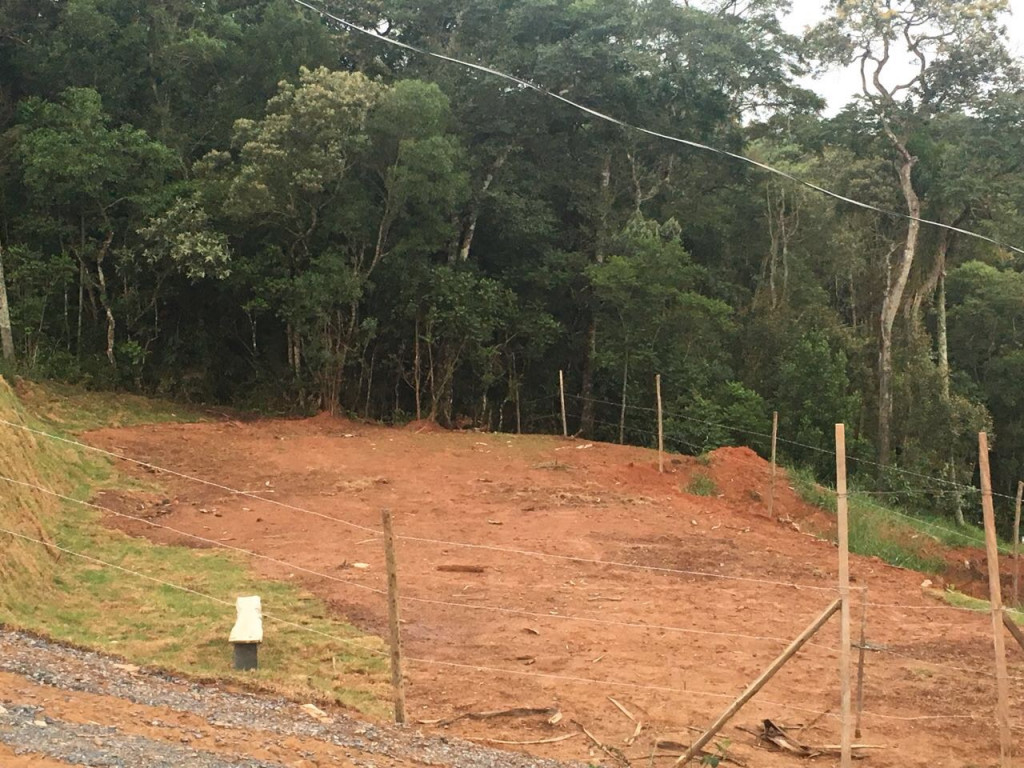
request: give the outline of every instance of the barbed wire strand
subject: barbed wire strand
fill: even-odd
[[[620,687],[685,696],[695,696],[732,701],[735,695],[687,688],[683,689],[672,687],[559,674],[534,672],[411,656],[405,660],[417,664],[453,668],[484,673],[512,675],[523,677],[603,686]],[[158,585],[202,598],[232,609],[236,606],[231,602],[203,592],[120,565],[12,530],[0,526],[0,533],[64,553],[83,560],[152,582]],[[270,613],[263,612],[264,617],[284,626],[357,648],[371,655],[386,658],[389,654],[335,634],[297,623]],[[937,714],[914,716],[899,716],[864,710],[863,716],[895,721],[914,722],[949,720],[986,720],[975,715]],[[837,714],[760,698],[758,703],[822,717],[839,718]]]
[[[835,592],[835,588],[693,570],[664,567],[545,552],[541,551],[407,535],[396,535],[398,540],[484,551],[505,553],[520,556],[665,574],[686,576],[826,592]],[[221,490],[235,496],[246,497],[293,511],[340,523],[354,529],[377,536],[383,535],[380,530],[330,515],[232,488],[223,484],[167,468],[122,454],[6,420],[0,418],[0,424],[52,439],[103,455]]]
[[[899,474],[922,479],[976,493],[980,493],[980,489],[975,486],[961,483],[941,477],[937,477],[889,465],[885,465],[871,460],[848,455],[848,461],[869,465]],[[676,418],[753,436],[770,439],[770,433],[758,431],[703,419],[676,412],[663,410],[663,416],[667,418]],[[780,435],[776,437],[778,442],[796,446],[827,455],[835,456],[835,451],[789,439]],[[567,398],[621,408],[621,403],[566,393]],[[658,409],[646,406],[628,404],[626,408],[656,414]],[[993,491],[992,496],[1015,501],[1014,496]]]
[[[687,688],[683,689],[671,687],[550,673],[542,673],[411,656],[404,656],[405,660],[414,663],[475,671],[572,682],[594,685],[621,687],[688,696],[694,695],[723,700],[733,700],[733,695]],[[5,534],[32,543],[105,567],[152,582],[160,586],[180,591],[234,609],[236,604],[222,598],[123,566],[12,530],[0,526],[0,534]],[[387,658],[389,654],[335,634],[297,623],[270,613],[262,612],[264,617],[285,626],[355,647],[372,655]],[[816,715],[828,714],[786,703],[761,700],[761,703]]]
[[[580,622],[634,629],[651,630],[705,636],[773,642],[786,646],[791,641],[787,638],[686,628],[668,625],[656,625],[640,622],[631,622],[561,613],[546,613],[496,606],[470,604],[411,596],[402,596],[402,602],[435,605],[473,611],[493,612],[539,619],[550,619]],[[65,495],[39,485],[0,475],[0,480],[50,495],[63,501],[73,503],[180,535],[213,546],[263,560],[320,578],[386,596],[386,591],[310,569],[293,562],[283,560],[257,552],[191,533],[144,518]],[[984,670],[970,669],[917,658],[886,649],[894,655],[925,664],[986,676],[995,676]],[[834,653],[838,651],[835,646],[809,641],[808,646]],[[1014,680],[1024,680],[1024,677],[1010,676]]]
[[[628,628],[696,635],[772,642],[786,645],[790,642],[788,638],[709,630],[590,617],[564,613],[547,613],[490,605],[479,605],[412,596],[401,596],[401,602],[435,605],[467,610],[499,613],[533,618],[572,621]],[[100,505],[71,497],[41,486],[0,475],[0,480],[47,494],[62,500],[170,532],[216,547],[262,560],[329,581],[386,596],[386,590],[362,584],[330,574],[308,568],[293,562],[284,560],[155,522],[149,519],[129,514]],[[814,642],[815,647],[831,651],[838,651],[836,647]]]

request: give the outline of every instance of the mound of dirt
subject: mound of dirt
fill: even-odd
[[[404,431],[418,433],[442,433],[448,431],[435,421],[428,419],[419,419],[410,422],[403,427]]]

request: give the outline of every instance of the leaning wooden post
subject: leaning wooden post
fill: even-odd
[[[851,619],[849,587],[849,530],[846,461],[845,432],[845,424],[835,424],[836,460],[837,515],[839,552],[839,587],[841,607],[840,620],[841,643],[840,650],[841,724],[841,768],[852,768],[851,690],[850,669],[851,661]]]
[[[393,690],[395,723],[402,725],[406,723],[404,681],[402,666],[402,653],[400,629],[399,602],[397,572],[391,509],[383,508],[382,515],[386,560],[387,576],[391,678]]]
[[[1009,720],[1009,685],[1003,629],[1003,614],[997,540],[992,492],[987,433],[979,432],[979,459],[981,479],[982,498],[990,592],[990,597],[997,686],[997,719],[1000,735],[1000,768],[1010,768],[1012,761],[1012,739]]]
[[[1022,501],[1022,496],[1024,496],[1024,481],[1019,481],[1015,507],[1015,517],[1013,531],[1014,544],[1013,548],[1014,566],[1013,591],[1013,606],[1020,606],[1019,587],[1020,565],[1019,559],[1020,555],[1020,528]]]
[[[1002,619],[1004,625],[1021,647],[1024,650],[1024,634],[1004,609]]]
[[[837,599],[795,640],[781,654],[725,711],[708,729],[674,764],[675,766],[684,765],[700,753],[703,748],[726,724],[800,649],[841,607],[842,599]]]
[[[856,708],[854,738],[861,739],[861,725],[863,710],[864,676],[864,671],[866,647],[866,629],[868,605],[867,600],[867,588],[863,588],[862,593],[862,609],[858,664],[857,679]]]
[[[656,378],[657,412],[658,420],[658,461],[660,474],[664,472],[664,444],[663,421],[662,395],[661,392],[661,376],[657,373]]]
[[[771,444],[771,479],[769,501],[768,507],[769,517],[773,517],[774,504],[776,484],[777,462],[777,446],[778,424],[778,412],[774,410],[773,417]]]
[[[561,415],[563,430],[563,437],[568,437],[567,421],[565,399],[564,374],[563,370],[559,370],[559,383],[560,391]]]

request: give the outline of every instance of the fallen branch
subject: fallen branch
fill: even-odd
[[[624,766],[629,767],[630,763],[628,759],[622,751],[616,747],[604,744],[585,728],[582,724],[577,721],[572,721],[593,744],[607,755]]]
[[[549,718],[549,723],[557,723],[561,718],[561,712],[556,708],[538,708],[520,707],[511,709],[464,713],[456,716],[435,720],[419,720],[418,723],[424,725],[430,725],[443,727],[465,719],[474,720],[484,720],[501,717],[524,717],[543,716]]]
[[[608,700],[621,712],[628,718],[635,723],[637,721],[634,715],[623,705],[611,696],[607,696]]]
[[[565,741],[579,735],[579,732],[574,732],[563,735],[544,739],[521,741],[515,741],[496,739],[484,739],[485,742],[495,744],[515,746],[536,745],[555,743]]]
[[[768,743],[781,750],[800,757],[811,758],[823,756],[841,756],[841,747],[837,745],[811,746],[800,743],[782,727],[767,719],[763,721],[761,731],[740,727],[744,731],[752,734],[760,740]],[[886,746],[878,745],[854,744],[851,749],[856,750],[887,749]],[[853,759],[864,759],[864,755],[853,754]]]
[[[672,757],[676,757],[689,749],[690,745],[670,739],[659,737],[655,743],[655,748],[670,752]],[[722,749],[716,753],[705,750],[700,750],[694,757],[706,758],[711,757],[717,758],[720,762],[733,764],[745,768],[746,763],[740,759],[730,755],[726,749]]]
[[[633,734],[629,737],[624,740],[624,744],[627,746],[632,746],[633,744],[640,735],[643,728],[643,722],[637,721],[635,729]]]
[[[465,565],[451,564],[449,565],[440,565],[436,566],[436,570],[442,572],[469,573],[484,573],[486,569],[484,566],[474,565]]]

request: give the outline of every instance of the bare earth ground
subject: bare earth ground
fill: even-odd
[[[641,449],[533,436],[442,432],[422,426],[401,431],[319,416],[314,419],[153,426],[93,432],[89,442],[159,465],[367,527],[379,528],[381,507],[393,509],[397,536],[472,543],[499,549],[472,549],[400,538],[398,548],[411,717],[426,720],[516,706],[558,706],[566,717],[556,726],[537,719],[464,720],[443,730],[469,739],[542,740],[577,731],[574,721],[645,766],[657,735],[688,742],[835,598],[836,549],[800,530],[823,519],[780,481],[772,521],[767,514],[769,466],[746,449],[720,449],[706,468],[689,458],[674,459],[659,476],[654,453]],[[867,659],[862,743],[885,748],[866,751],[864,764],[880,768],[989,766],[998,758],[990,617],[952,609],[921,591],[922,575],[854,556],[851,568],[856,586],[869,589],[869,611]],[[102,494],[96,502],[377,589],[386,586],[380,538],[342,524],[157,472],[171,504],[147,495]],[[803,729],[799,738],[813,745],[838,744],[837,618],[724,731],[732,755],[755,766],[789,766],[800,760],[764,750],[739,726],[754,727],[764,718]],[[381,594],[254,561],[267,575],[297,579],[358,625],[382,633],[387,621]],[[579,734],[565,741],[527,747],[533,754],[567,760],[610,760]],[[1024,654],[1009,641],[1014,727],[1022,729]],[[506,549],[530,550],[668,569],[672,572],[525,556]],[[683,490],[697,471],[711,475],[720,489],[718,497],[689,496]],[[110,523],[163,542],[190,544],[189,539],[111,517]],[[612,696],[645,724],[638,740],[626,747],[635,725],[608,700]],[[481,566],[481,574],[437,570],[451,566]],[[153,481],[154,474],[126,464],[125,469]]]

